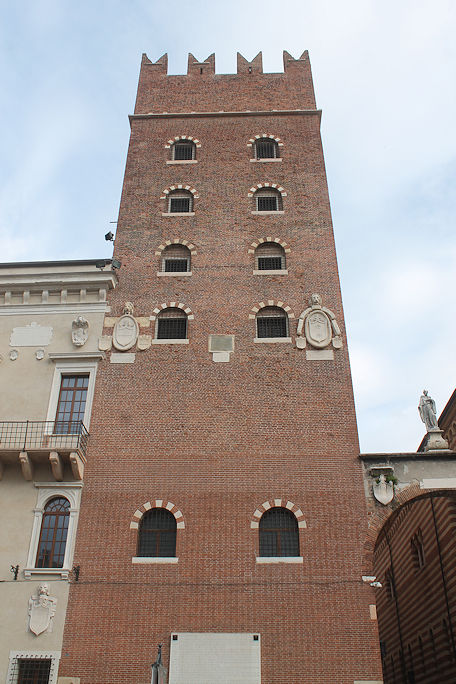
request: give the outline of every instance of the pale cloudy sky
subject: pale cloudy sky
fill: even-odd
[[[117,217],[129,131],[127,115],[133,110],[141,53],[146,52],[153,61],[168,51],[171,73],[185,73],[188,51],[202,60],[215,50],[217,72],[235,72],[236,50],[251,60],[262,49],[265,71],[282,71],[282,49],[298,58],[305,48],[310,52],[318,106],[323,109],[322,129],[348,332],[362,451],[415,451],[424,432],[416,408],[422,388],[428,388],[441,411],[455,386],[456,368],[455,264],[456,164],[456,3],[452,0],[262,0],[221,2],[198,0],[167,3],[156,0],[25,0],[0,5],[0,44],[2,159],[0,170],[0,261],[111,257],[111,247],[103,237]]]

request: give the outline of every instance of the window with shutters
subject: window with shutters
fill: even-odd
[[[191,271],[191,252],[185,245],[177,244],[167,246],[163,251],[161,258],[161,271],[167,273],[184,273]]]
[[[178,214],[193,213],[193,196],[191,192],[184,190],[175,190],[177,191],[170,192],[168,196],[168,213],[173,214]]]
[[[288,338],[288,318],[286,313],[282,308],[274,306],[260,308],[256,316],[257,338]]]
[[[264,242],[257,247],[255,251],[255,267],[257,271],[281,271],[286,270],[286,261],[284,248],[280,244],[273,242]]]
[[[259,523],[259,555],[267,557],[299,557],[299,537],[298,524],[296,518],[292,512],[283,507],[272,507],[263,514]]]
[[[254,144],[254,151],[256,159],[272,159],[279,158],[279,150],[277,142],[275,140],[268,138],[259,138]]]
[[[172,160],[177,161],[188,161],[196,159],[196,145],[192,141],[186,140],[179,140],[172,145]]]
[[[163,557],[170,558],[176,556],[176,521],[173,515],[169,511],[164,508],[153,508],[144,514],[139,524],[137,557]]]
[[[262,188],[264,189],[257,190],[254,195],[255,205],[255,210],[258,212],[277,212],[283,210],[282,196],[280,192],[273,188]]]
[[[171,307],[164,309],[157,315],[156,326],[156,339],[161,340],[166,340],[187,339],[187,315],[182,309]]]

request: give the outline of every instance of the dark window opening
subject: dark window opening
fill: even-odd
[[[45,508],[42,519],[40,535],[36,560],[36,568],[63,568],[65,553],[69,521],[69,514],[70,502],[65,498],[61,497],[57,497],[48,502]]]
[[[182,141],[180,142],[176,142],[173,146],[173,159],[177,161],[178,160],[191,160],[195,159],[195,145],[191,142]]]
[[[187,314],[180,309],[176,308],[169,308],[164,310],[158,315],[157,320],[158,327],[157,334],[157,339],[187,339]]]
[[[258,270],[282,270],[282,257],[258,257]]]
[[[284,310],[278,307],[265,307],[257,313],[257,338],[265,338],[288,337],[288,321],[287,316]]]
[[[286,268],[285,255],[283,247],[277,243],[269,242],[265,242],[258,246],[255,252],[257,270],[282,270]]]
[[[89,380],[89,375],[64,375],[61,379],[61,384],[54,427],[54,432],[58,434],[80,434],[80,427],[84,417]]]
[[[190,271],[190,250],[184,245],[177,244],[168,246],[162,253],[162,271],[167,272],[186,272]]]
[[[256,142],[255,145],[256,159],[278,158],[278,146],[276,142],[270,139],[261,139]]]
[[[169,213],[188,213],[192,211],[192,201],[193,199],[191,195],[185,196],[182,195],[178,196],[173,195],[169,197]]]
[[[143,557],[175,557],[176,553],[176,521],[173,515],[165,509],[161,508],[155,508],[145,513],[140,522],[138,540],[138,556]]]
[[[279,211],[278,204],[278,196],[270,196],[268,197],[257,197],[257,211]]]
[[[13,675],[17,674],[17,683],[20,684],[48,684],[50,675],[51,665],[51,659],[27,659],[19,658],[17,662],[16,672],[13,671]]]
[[[260,556],[273,557],[295,557],[299,556],[299,537],[297,520],[294,515],[288,509],[280,507],[273,507],[264,513],[259,524],[259,552]]]

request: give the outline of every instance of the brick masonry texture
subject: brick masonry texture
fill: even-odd
[[[166,66],[143,59],[135,113],[309,109],[307,113],[227,116],[133,117],[114,256],[122,261],[119,284],[111,297],[112,316],[119,316],[126,301],[134,302],[134,315],[148,317],[162,302],[182,302],[192,310],[188,345],[154,345],[127,365],[102,362],[98,372],[75,560],[81,567],[80,582],[72,583],[60,674],[81,676],[81,684],[116,683],[147,684],[158,643],[162,642],[164,661],[167,667],[171,632],[257,632],[261,634],[262,684],[353,684],[354,680],[381,680],[377,625],[369,616],[369,604],[374,603],[373,590],[360,581],[367,522],[350,372],[324,162],[308,57],[288,63],[284,74],[260,74],[257,57],[250,75],[245,59],[238,75],[221,76],[192,69],[188,76],[166,76]],[[341,325],[344,344],[332,361],[306,361],[305,353],[290,344],[254,344],[256,322],[248,317],[257,302],[284,301],[297,316],[307,307],[310,294],[318,291]],[[256,508],[277,498],[293,502],[308,525],[299,529],[302,564],[257,564],[258,530],[249,527]],[[135,510],[155,498],[173,502],[185,518],[185,529],[177,529],[177,565],[131,565],[136,554],[137,530],[129,528]],[[264,236],[279,237],[292,250],[287,255],[288,276],[255,276],[251,244]],[[159,278],[158,246],[176,238],[196,244],[191,277]],[[282,215],[255,215],[249,188],[263,182],[277,183],[286,189]],[[193,216],[163,217],[162,189],[180,183],[197,189]],[[251,163],[250,139],[267,131],[283,140],[282,163]],[[181,135],[191,135],[200,141],[195,164],[169,165],[168,140]],[[214,363],[208,349],[209,334],[235,334],[235,349],[228,363]],[[154,335],[155,320],[140,331]],[[295,337],[297,321],[290,319],[290,336]]]

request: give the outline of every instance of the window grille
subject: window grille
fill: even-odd
[[[411,550],[415,568],[415,571],[417,571],[424,567],[425,563],[425,558],[424,549],[421,530],[419,530],[414,536],[411,541]]]
[[[170,194],[168,200],[168,209],[169,213],[188,213],[193,211],[193,195],[189,192],[174,192]]]
[[[278,307],[263,307],[257,314],[256,323],[257,321],[257,338],[265,338],[288,337],[288,319],[285,311]]]
[[[10,681],[20,684],[48,684],[50,678],[52,661],[48,658],[16,658],[13,664]]]
[[[173,152],[173,160],[191,160],[195,159],[195,150],[196,148],[195,144],[189,141],[179,141],[174,144],[172,148]]]
[[[299,537],[297,521],[293,513],[287,509],[282,507],[273,507],[264,513],[260,520],[259,527],[259,552],[260,556],[273,557],[295,557],[299,556]]]
[[[191,256],[190,251],[186,246],[177,244],[166,247],[162,254],[162,271],[167,272],[186,272],[190,271],[190,260]]]
[[[281,211],[283,206],[282,202],[282,198],[281,194],[277,191],[273,189],[267,189],[263,190],[259,190],[255,193],[256,207],[256,211]]]
[[[283,247],[277,243],[269,242],[265,242],[258,246],[255,252],[256,264],[257,270],[282,270],[286,268],[285,253]]]
[[[63,375],[61,379],[61,384],[55,420],[54,431],[57,434],[77,434],[80,430],[80,426],[84,418],[89,380],[89,375]]]
[[[185,312],[177,308],[167,308],[160,312],[157,317],[157,339],[187,339],[187,316]]]
[[[63,568],[64,562],[69,522],[69,513],[70,503],[65,497],[57,497],[48,502],[44,510],[42,521],[36,561],[36,568]]]
[[[146,512],[142,518],[139,526],[138,539],[138,548],[137,555],[141,557],[175,557],[176,553],[176,521],[174,517],[168,510],[161,508],[155,508]]]
[[[263,138],[256,141],[255,146],[255,154],[257,159],[278,158],[278,145],[274,140]]]

